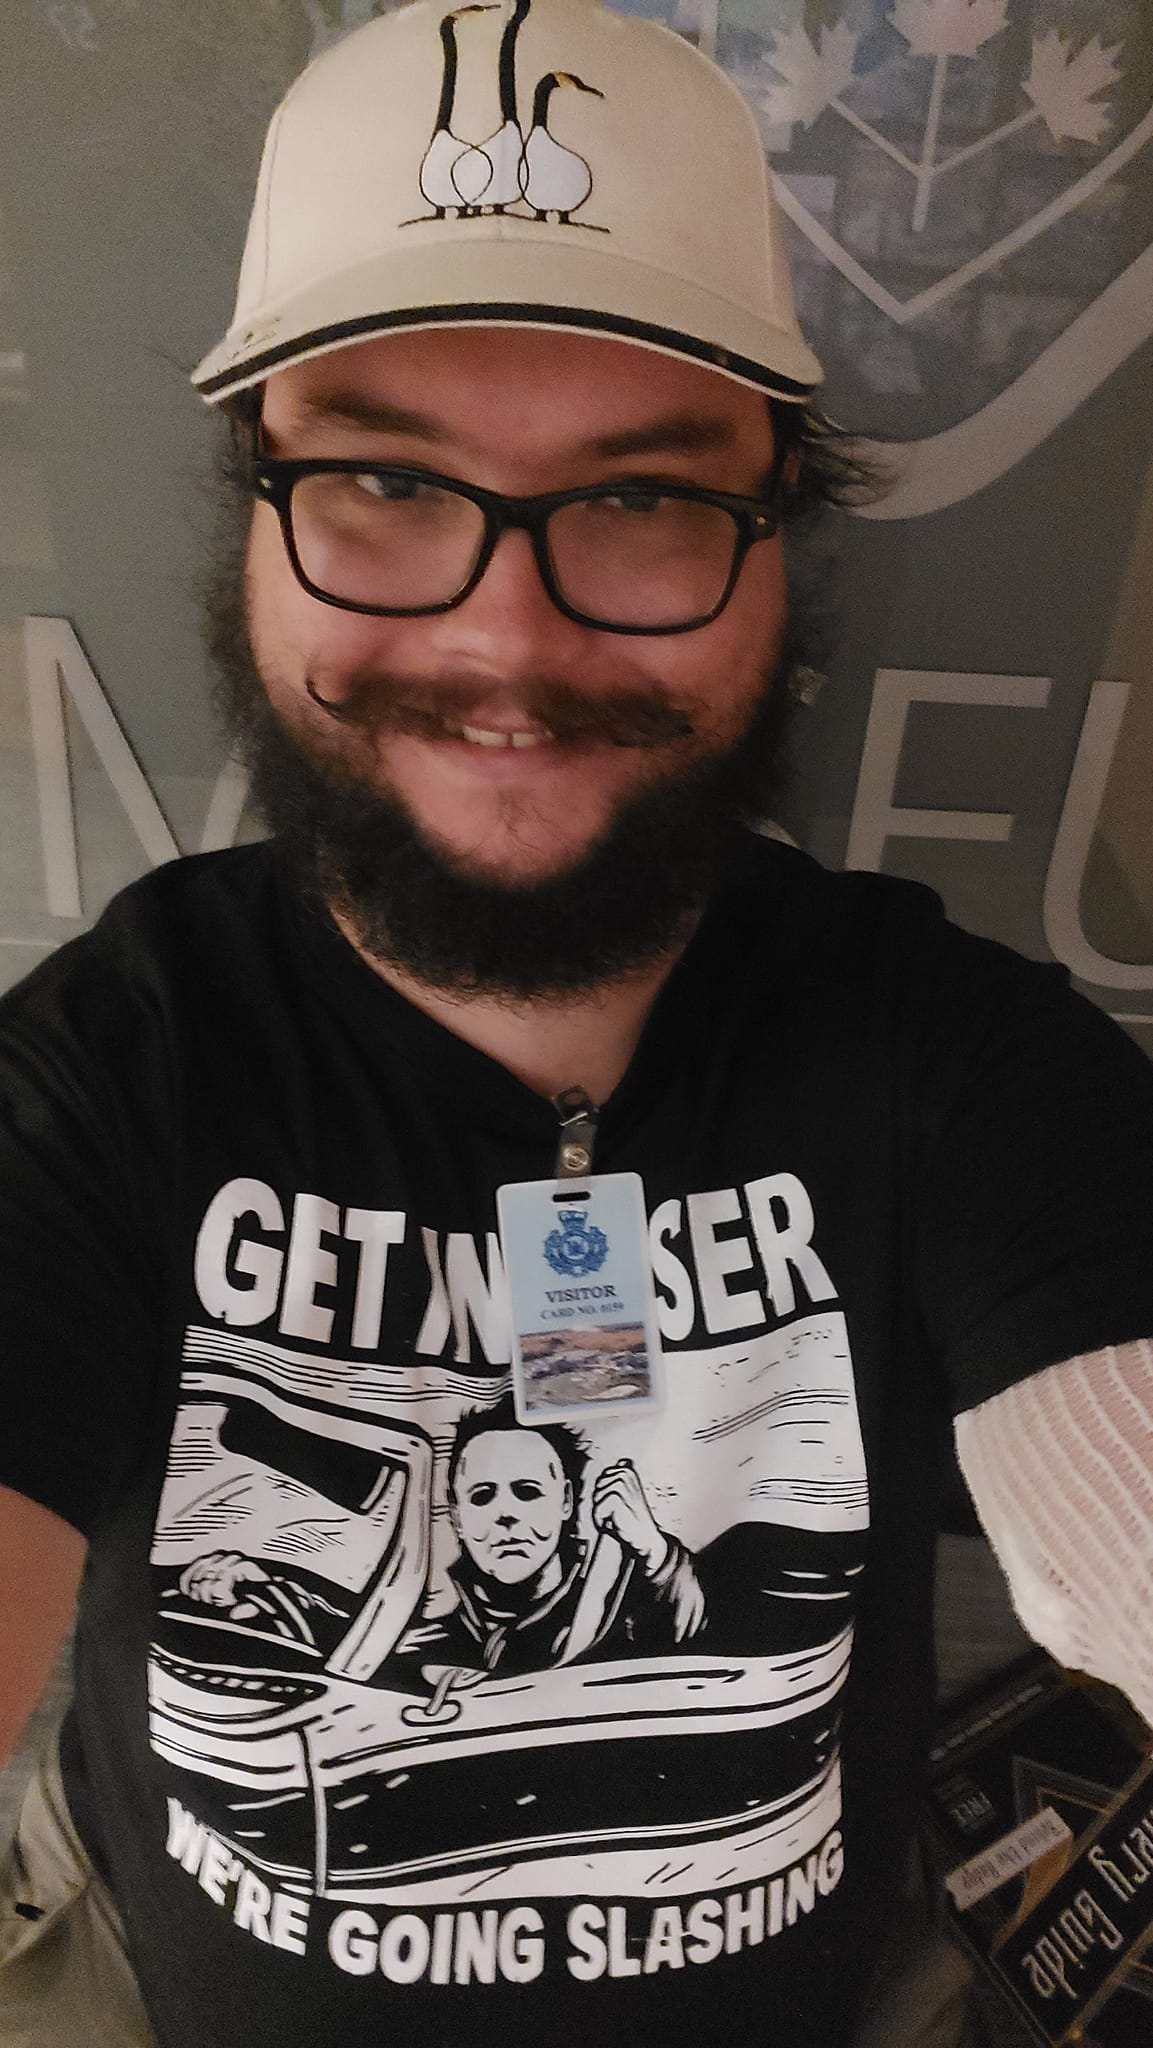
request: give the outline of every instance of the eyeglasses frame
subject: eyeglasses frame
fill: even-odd
[[[551,602],[562,615],[583,626],[627,636],[667,636],[697,630],[715,620],[729,603],[750,547],[777,534],[781,518],[777,502],[785,450],[778,447],[762,498],[643,477],[531,496],[511,496],[422,468],[354,458],[272,458],[255,451],[251,458],[250,486],[254,495],[276,511],[290,563],[300,586],[317,601],[360,615],[399,618],[441,615],[460,606],[478,585],[490,563],[499,539],[507,529],[528,532],[539,574]],[[452,492],[477,505],[485,517],[485,532],[472,574],[454,595],[439,604],[414,607],[371,606],[339,598],[315,585],[304,571],[296,545],[291,512],[292,491],[299,478],[323,472],[397,476]],[[711,610],[682,624],[655,626],[606,623],[570,605],[558,588],[547,542],[547,522],[553,511],[568,504],[620,495],[628,489],[717,506],[732,516],[736,529],[732,566],[725,589]]]

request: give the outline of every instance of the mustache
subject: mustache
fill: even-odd
[[[552,740],[561,744],[596,743],[624,748],[655,747],[693,738],[699,730],[693,709],[674,703],[659,684],[642,690],[618,689],[590,695],[566,683],[542,679],[502,689],[469,680],[449,678],[432,682],[395,678],[375,671],[354,675],[346,697],[339,702],[324,697],[315,676],[306,676],[307,694],[318,707],[341,724],[375,735],[390,733],[429,739],[455,737],[464,724],[479,725],[496,704],[517,711],[526,721],[547,731]]]

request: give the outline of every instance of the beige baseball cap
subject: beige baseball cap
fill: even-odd
[[[612,13],[600,0],[498,0],[446,9],[443,0],[417,0],[348,34],[307,68],[278,107],[267,134],[232,326],[193,374],[206,401],[220,401],[294,362],[397,329],[489,324],[601,333],[690,359],[786,401],[803,402],[822,375],[797,325],[781,231],[759,133],[742,96],[723,71],[676,34],[652,21]]]

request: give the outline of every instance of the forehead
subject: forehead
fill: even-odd
[[[626,443],[628,436],[667,430],[672,446],[679,431],[685,453],[732,450],[762,456],[771,449],[771,429],[765,396],[697,363],[606,337],[517,328],[479,327],[397,333],[336,350],[272,374],[265,390],[264,418],[269,431],[329,442],[378,430],[462,448],[494,446],[540,454]]]
[[[457,1472],[457,1487],[505,1477],[532,1477],[540,1480],[561,1478],[560,1463],[548,1442],[535,1431],[525,1429],[482,1432],[467,1444],[462,1454]]]

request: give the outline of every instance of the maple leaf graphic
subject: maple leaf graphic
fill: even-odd
[[[819,48],[800,26],[775,35],[768,62],[786,83],[768,87],[762,99],[771,121],[785,123],[800,121],[808,127],[851,81],[858,36],[843,23],[821,29]]]
[[[1007,26],[1006,0],[897,0],[889,19],[916,55],[974,57],[984,43]]]
[[[1115,85],[1120,75],[1117,60],[1121,45],[1105,48],[1097,35],[1075,55],[1055,29],[1033,39],[1032,68],[1023,88],[1055,139],[1070,138],[1098,144],[1112,119],[1112,108],[1093,97]]]

